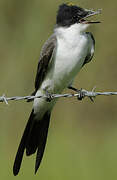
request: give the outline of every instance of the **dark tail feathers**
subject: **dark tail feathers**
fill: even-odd
[[[25,129],[20,143],[19,146],[16,156],[13,168],[13,174],[16,176],[19,172],[23,156],[25,148],[26,150],[26,154],[27,156],[31,155],[37,151],[35,167],[35,173],[36,173],[40,165],[43,155],[46,143],[47,136],[48,132],[48,130],[50,119],[50,112],[46,112],[41,120],[35,120],[34,110],[32,110],[32,111]]]

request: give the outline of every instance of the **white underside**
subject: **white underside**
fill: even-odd
[[[53,58],[53,63],[51,69],[47,75],[40,88],[37,92],[36,95],[41,95],[46,92],[44,91],[46,90],[51,93],[61,93],[64,89],[68,87],[69,85],[74,79],[77,74],[80,70],[88,53],[89,49],[91,49],[91,45],[89,40],[87,34],[82,32],[86,27],[80,27],[80,25],[79,24],[75,24],[68,28],[59,28],[55,29],[55,31],[57,39],[57,46],[54,53]],[[42,116],[47,110],[52,109],[53,105],[55,104],[55,100],[51,101],[53,102],[48,102],[44,99],[35,99],[34,102],[34,112]]]

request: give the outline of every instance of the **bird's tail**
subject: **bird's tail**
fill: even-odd
[[[14,163],[13,170],[13,174],[16,176],[18,173],[19,172],[22,160],[25,149],[26,149],[26,155],[29,156],[35,153],[37,149],[36,161],[35,166],[35,173],[36,173],[40,165],[43,155],[46,143],[47,136],[50,119],[50,112],[46,112],[43,117],[42,119],[38,119],[38,122],[35,117],[34,110],[32,110],[32,111],[25,129],[20,143],[18,149]]]

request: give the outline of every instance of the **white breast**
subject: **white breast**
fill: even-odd
[[[54,79],[55,83],[59,85],[62,83],[62,87],[68,86],[68,85],[74,78],[81,68],[84,62],[84,60],[87,54],[88,48],[88,40],[86,34],[79,33],[76,26],[75,26],[70,29],[65,29],[57,34],[57,51],[55,59],[56,59],[54,73]]]
[[[68,86],[74,78],[81,68],[84,62],[85,57],[87,56],[88,48],[89,48],[88,39],[86,33],[82,33],[81,30],[85,25],[81,28],[79,24],[75,24],[68,28],[57,28],[55,31],[57,39],[57,45],[55,54],[53,58],[53,64],[51,68],[43,82],[40,88],[37,92],[36,95],[41,95],[46,92],[45,91],[45,90],[51,93],[61,93],[64,88],[68,87]],[[54,105],[56,100],[52,100],[54,101],[48,103],[45,99],[35,99],[34,102],[34,112],[42,116],[48,109],[52,109]]]
[[[46,89],[47,86],[53,91],[57,93],[60,92],[69,85],[81,68],[84,62],[84,60],[87,54],[88,48],[88,41],[86,33],[81,33],[79,29],[79,25],[77,24],[75,24],[68,28],[57,28],[55,31],[57,39],[57,44],[56,53],[55,53],[53,70],[49,72],[51,73],[50,77],[52,78],[47,78],[43,85],[44,88]]]

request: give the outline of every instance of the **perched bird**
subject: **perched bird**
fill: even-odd
[[[76,91],[78,90],[76,88],[72,87],[72,83],[75,77],[82,67],[92,59],[94,52],[95,45],[95,41],[93,35],[89,32],[85,32],[85,31],[89,25],[95,23],[99,23],[99,21],[91,21],[86,18],[100,13],[100,9],[96,11],[84,9],[72,4],[63,4],[59,6],[57,14],[56,21],[56,25],[54,29],[54,33],[50,37],[45,43],[40,54],[36,77],[35,82],[35,90],[33,94],[37,96],[45,94],[61,93],[65,88],[69,88]],[[46,143],[49,125],[51,112],[56,102],[56,99],[42,98],[35,98],[34,101],[32,111],[25,129],[20,143],[18,149],[13,168],[13,172],[16,176],[19,172],[24,152],[26,149],[26,155],[29,156],[37,152],[36,158],[35,169],[35,173],[36,173],[40,165],[43,155]]]

